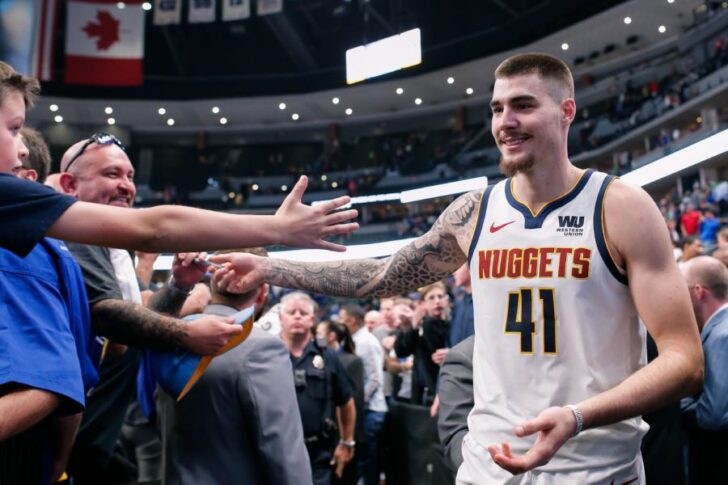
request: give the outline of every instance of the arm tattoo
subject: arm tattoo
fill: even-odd
[[[148,303],[147,307],[156,312],[174,316],[178,316],[181,309],[188,295],[185,291],[176,291],[165,285],[153,294]]]
[[[92,308],[92,324],[96,332],[116,342],[132,346],[139,346],[159,350],[168,350],[181,345],[187,333],[185,323],[170,317],[161,315],[134,303],[115,299],[106,299],[94,304]]]
[[[275,285],[302,289],[316,293],[347,297],[384,296],[394,295],[418,288],[442,279],[451,274],[466,260],[467,246],[474,230],[477,211],[483,192],[471,192],[460,197],[448,207],[438,219],[429,232],[406,246],[386,260],[369,259],[352,261],[317,263],[305,263],[281,260],[268,260],[262,270],[266,280]]]

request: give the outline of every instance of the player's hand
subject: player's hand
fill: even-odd
[[[430,407],[430,415],[433,419],[434,418],[436,417],[439,411],[440,405],[440,401],[439,394],[437,394],[434,399],[432,404]]]
[[[233,318],[224,318],[213,315],[207,315],[198,319],[184,322],[186,326],[186,334],[183,338],[183,344],[187,349],[199,355],[213,355],[219,350],[234,336],[242,333],[243,329],[242,325],[235,324]]]
[[[489,446],[488,450],[495,463],[514,474],[522,473],[546,464],[566,441],[574,435],[576,428],[576,420],[571,410],[564,407],[552,407],[543,411],[534,419],[518,425],[515,430],[516,437],[524,437],[538,432],[537,439],[528,451],[522,456],[513,455],[508,443],[503,443],[500,447],[496,445]]]
[[[262,270],[263,266],[269,259],[246,253],[225,253],[210,257],[209,261],[223,265],[223,268],[216,269],[213,276],[212,281],[217,287],[225,290],[230,293],[242,293],[255,288],[266,281]]]
[[[353,457],[354,453],[354,449],[340,444],[334,449],[334,454],[330,463],[331,466],[335,466],[334,472],[338,478],[342,478],[344,469]]]
[[[427,311],[425,307],[424,302],[420,301],[416,303],[416,307],[413,313],[412,320],[412,325],[415,329],[419,328],[424,318],[427,314]]]
[[[281,235],[281,243],[288,246],[326,249],[336,251],[345,251],[345,246],[328,241],[323,238],[337,235],[348,234],[358,229],[358,223],[346,223],[357,217],[358,212],[353,209],[333,212],[337,209],[350,203],[350,197],[344,196],[319,204],[313,207],[302,203],[302,197],[308,183],[307,176],[301,176],[274,216],[280,221]]]
[[[207,271],[207,266],[199,261],[204,261],[207,257],[207,253],[203,252],[194,252],[190,253],[179,253],[175,255],[172,266],[172,274],[176,285],[183,289],[191,289],[203,278]]]

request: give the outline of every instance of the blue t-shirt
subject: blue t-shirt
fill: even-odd
[[[706,218],[700,223],[699,232],[701,241],[711,243],[715,243],[717,239],[717,234],[720,229],[721,224],[719,219],[715,218],[710,219]]]
[[[8,174],[0,173],[0,228],[0,248],[5,248],[22,256],[26,256],[44,236],[46,232],[71,205],[76,202],[76,198],[55,192],[51,188],[38,183],[20,179]]]
[[[0,248],[0,384],[19,384],[56,393],[67,398],[57,412],[63,414],[80,412],[83,408],[85,400],[84,377],[88,386],[92,385],[97,378],[92,340],[86,295],[81,281],[66,281],[81,276],[70,255],[60,241],[45,241],[33,247],[25,258]]]

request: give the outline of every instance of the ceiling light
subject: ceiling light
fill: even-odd
[[[414,101],[416,105],[420,105],[422,103],[422,99],[418,97]]]
[[[152,9],[152,4],[149,2],[144,2],[142,5],[143,10],[148,11]]]
[[[402,95],[404,93],[404,89],[400,87],[399,86],[396,90],[396,94],[398,95]]]
[[[448,77],[447,79],[447,83],[451,85],[451,83],[452,85],[455,81],[453,77]]]
[[[220,112],[220,108],[217,106],[213,106],[211,109],[212,113],[214,114],[218,114]]]
[[[472,95],[474,91],[473,88],[469,87],[466,90],[466,94],[468,95]]]
[[[220,124],[224,125],[227,124],[228,120],[226,117],[221,117],[219,121],[220,123]]]
[[[347,115],[351,115],[353,112],[354,111],[350,108],[348,108],[345,110],[345,114]]]
[[[282,102],[278,105],[278,106],[280,110],[285,110],[286,108],[286,103]]]
[[[54,112],[58,111],[59,107],[57,104],[51,104],[49,107],[50,111]]]
[[[299,118],[299,114],[297,113],[293,113],[291,116],[292,120],[297,121]]]
[[[115,118],[111,117],[107,119],[107,123],[110,125],[114,125],[115,123]]]
[[[167,122],[166,122],[168,126],[173,126],[175,124],[175,120],[171,118],[167,119]]]
[[[326,181],[327,179],[327,175],[323,174],[322,176],[321,174],[321,181]]]
[[[113,108],[111,107],[107,107],[104,109],[105,113],[109,115],[113,113]]]
[[[124,2],[118,2],[117,5],[118,9],[124,9],[126,5],[125,4]]]
[[[666,27],[664,25],[660,25],[658,28],[659,33],[665,33],[666,31]]]
[[[340,100],[338,97],[334,97],[333,99],[332,97],[332,103],[335,105],[339,104]]]
[[[158,110],[158,114],[161,115],[167,114],[166,113],[166,109],[162,107],[161,106]]]
[[[259,189],[259,185],[257,184],[253,184],[251,187],[253,191],[257,191]]]
[[[228,198],[230,199],[234,199],[236,197],[236,193],[231,191],[231,192],[228,193]]]
[[[565,51],[569,49],[569,44],[567,43],[562,43],[561,48],[564,52]]]
[[[628,25],[631,24],[632,20],[631,17],[628,16],[624,18],[624,23]]]
[[[671,4],[674,3],[674,0],[667,0],[667,2]]]
[[[63,121],[63,117],[60,115],[56,115],[54,118],[55,122],[60,123]]]
[[[338,187],[338,183],[335,181],[331,183],[331,187],[335,189],[336,188]]]
[[[285,191],[289,190],[288,189],[287,185],[282,185],[281,187],[281,191],[285,192]]]

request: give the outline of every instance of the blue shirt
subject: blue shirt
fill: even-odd
[[[63,243],[55,240],[46,239],[34,247],[25,258],[0,248],[0,384],[15,383],[56,393],[67,398],[59,410],[60,413],[74,413],[82,410],[84,405],[85,386],[91,387],[98,378],[95,359],[101,352],[91,332],[88,304],[79,269]]]
[[[682,413],[694,413],[698,427],[710,431],[723,431],[728,429],[728,375],[725,371],[726,362],[728,362],[728,305],[724,305],[708,319],[701,332],[701,337],[705,360],[705,368],[703,388],[702,392],[694,396],[684,398],[681,402]]]
[[[57,193],[50,188],[38,183],[20,179],[8,174],[0,173],[0,228],[0,248],[8,249],[22,256],[26,256],[43,237],[45,233],[76,200],[70,196]]]
[[[700,224],[699,229],[700,240],[704,242],[715,243],[717,239],[717,233],[720,228],[720,223],[719,219],[715,218],[709,219],[705,218]]]

